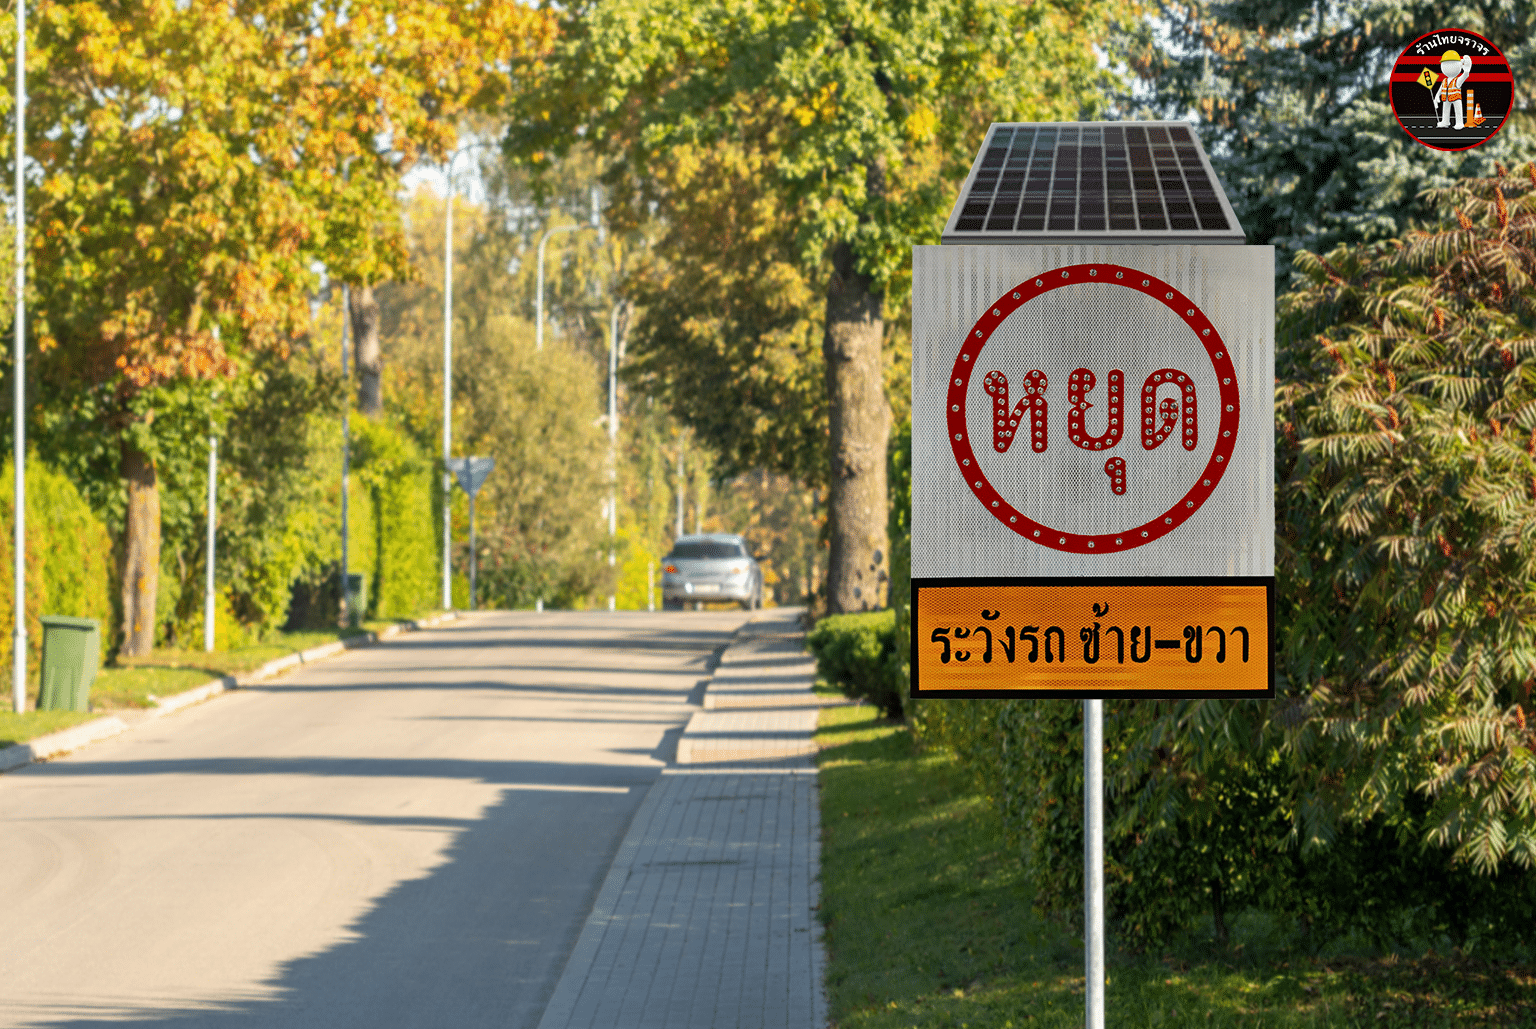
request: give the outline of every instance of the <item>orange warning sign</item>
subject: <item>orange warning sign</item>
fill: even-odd
[[[1273,696],[1273,578],[1224,577],[1193,579],[1076,578],[1064,579],[913,579],[912,696],[1192,697],[1197,696],[1260,697]]]

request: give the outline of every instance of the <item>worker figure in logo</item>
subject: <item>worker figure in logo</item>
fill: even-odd
[[[1441,105],[1437,128],[1448,128],[1453,105],[1455,113],[1455,129],[1463,129],[1465,124],[1465,116],[1462,86],[1472,71],[1472,58],[1462,57],[1454,51],[1448,51],[1443,55],[1440,67],[1444,76],[1433,94],[1435,102]]]

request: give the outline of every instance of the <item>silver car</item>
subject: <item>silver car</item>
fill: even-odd
[[[662,593],[664,609],[679,610],[689,601],[734,601],[750,611],[761,606],[763,585],[761,570],[742,536],[731,534],[704,534],[681,536],[663,560]]]

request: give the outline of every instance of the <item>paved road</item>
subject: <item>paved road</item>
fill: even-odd
[[[746,616],[727,613],[571,614],[490,613],[348,654],[267,685],[239,691],[56,761],[0,775],[0,1026],[162,1026],[168,1029],[518,1027],[536,1025],[632,817],[698,701],[711,662]]]

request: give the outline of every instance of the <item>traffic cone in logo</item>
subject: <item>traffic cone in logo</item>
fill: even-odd
[[[1480,104],[1476,103],[1474,90],[1469,88],[1466,92],[1466,108],[1468,112],[1467,127],[1474,127],[1479,125],[1484,121],[1480,108]]]

